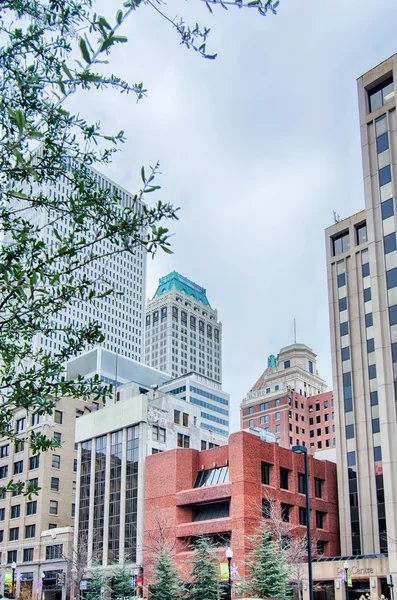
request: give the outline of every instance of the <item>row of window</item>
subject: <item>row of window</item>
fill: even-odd
[[[274,519],[274,501],[266,498],[262,500],[262,516],[266,519]],[[284,503],[280,503],[280,514],[282,522],[291,523],[291,515],[295,506]],[[326,523],[326,517],[327,513],[315,510],[316,518],[316,528],[321,529],[325,529]],[[307,515],[306,508],[302,507],[298,507],[299,511],[299,524],[307,526]]]
[[[292,471],[288,469],[280,467],[279,470],[279,485],[280,489],[289,490],[290,478]],[[270,485],[271,479],[271,472],[274,467],[271,463],[261,462],[261,482],[265,485]],[[314,477],[314,492],[316,498],[323,498],[323,480]],[[304,474],[298,473],[298,493],[306,494],[306,486]]]

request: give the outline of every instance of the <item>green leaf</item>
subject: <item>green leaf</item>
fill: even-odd
[[[59,77],[58,81],[58,85],[62,94],[66,95],[66,90],[62,80]]]
[[[9,190],[8,193],[14,197],[22,199],[27,199],[28,197],[27,195],[21,192],[18,192],[14,190]]]
[[[144,166],[142,166],[141,171],[141,178],[144,183],[146,183],[145,173]]]
[[[114,42],[113,37],[109,36],[108,38],[104,38],[104,40],[100,48],[100,52],[102,52],[109,48]]]
[[[61,63],[61,65],[64,72],[69,79],[73,79],[72,73],[70,71],[65,62]]]
[[[112,30],[112,28],[111,26],[108,22],[103,16],[99,16],[98,20],[98,24],[108,29],[108,30]]]
[[[86,62],[90,64],[91,60],[88,50],[87,45],[85,41],[81,36],[79,39],[79,47],[83,57]]]
[[[116,22],[120,25],[122,21],[123,17],[123,13],[122,10],[118,10],[116,14]]]
[[[142,191],[145,193],[150,193],[156,190],[160,189],[160,186],[154,186],[146,188]]]
[[[113,36],[113,40],[120,43],[126,43],[128,40],[129,39],[125,36]]]

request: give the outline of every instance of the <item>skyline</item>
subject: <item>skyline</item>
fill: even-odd
[[[156,15],[144,10],[136,12],[123,32],[131,41],[114,51],[113,60],[121,77],[144,82],[149,96],[135,106],[130,97],[109,93],[99,95],[96,104],[90,108],[93,120],[98,118],[110,132],[123,128],[128,140],[105,173],[133,192],[137,188],[140,166],[161,159],[161,197],[181,207],[179,224],[172,225],[174,255],[159,254],[154,261],[148,261],[147,297],[153,297],[159,278],[174,269],[207,289],[210,305],[218,309],[223,326],[223,386],[231,395],[232,416],[231,432],[239,428],[239,404],[265,368],[268,356],[294,341],[293,320],[297,320],[297,341],[307,344],[318,356],[318,371],[332,389],[325,253],[325,228],[333,223],[333,210],[343,218],[364,208],[356,81],[359,76],[397,51],[393,30],[397,8],[391,0],[385,1],[378,12],[356,0],[346,3],[326,1],[319,7],[313,1],[297,6],[283,0],[276,16],[261,18],[250,11],[216,10],[211,16],[204,5],[174,3],[187,22],[205,24],[213,30],[206,49],[219,55],[215,61],[207,61],[179,46],[174,32]],[[139,47],[139,66],[130,58]],[[71,102],[81,102],[84,97],[78,94]]]

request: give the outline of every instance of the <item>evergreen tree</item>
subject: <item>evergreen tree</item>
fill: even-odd
[[[153,565],[153,572],[155,583],[152,584],[150,588],[150,596],[151,600],[174,600],[176,596],[180,593],[182,586],[175,567],[167,549],[163,548],[158,555]]]
[[[206,537],[199,537],[194,546],[193,565],[190,574],[190,583],[187,595],[188,600],[217,600],[218,596],[218,566],[219,562],[212,546]]]
[[[248,557],[247,566],[247,581],[244,587],[246,592],[253,596],[261,598],[277,598],[281,600],[285,599],[288,595],[289,588],[288,579],[288,570],[284,560],[283,554],[276,542],[272,541],[269,531],[263,526],[257,535],[251,538],[253,548]]]
[[[111,584],[112,594],[114,596],[119,600],[124,600],[133,596],[135,596],[135,588],[132,587],[131,582],[131,569],[129,569],[124,565],[117,566],[113,573],[112,582]]]
[[[88,580],[87,585],[87,590],[85,596],[85,600],[103,600],[105,588],[107,587],[105,578],[99,566],[95,564],[91,570],[91,576]]]

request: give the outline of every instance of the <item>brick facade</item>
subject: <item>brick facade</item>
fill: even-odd
[[[299,524],[299,508],[305,508],[305,495],[298,492],[298,473],[304,473],[304,457],[277,445],[261,441],[259,437],[247,432],[238,432],[230,436],[228,446],[202,451],[187,449],[178,449],[146,457],[144,562],[145,574],[145,586],[150,585],[151,565],[158,549],[159,528],[166,535],[182,575],[186,577],[188,570],[188,560],[191,555],[189,544],[194,537],[205,534],[209,535],[221,534],[225,541],[224,546],[230,545],[234,553],[233,562],[238,566],[240,574],[244,575],[244,561],[248,548],[248,537],[253,534],[262,517],[262,500],[271,498],[276,504],[283,503],[290,506],[290,524],[296,525],[292,535],[304,536],[307,528]],[[339,534],[337,498],[336,466],[332,462],[315,460],[311,455],[309,459],[311,510],[311,525],[313,538],[323,543],[325,556],[339,555]],[[228,477],[225,482],[201,487],[194,487],[197,475],[202,471],[217,469],[228,467]],[[207,508],[206,504],[215,502],[229,503],[229,513],[218,518],[198,519],[198,514]],[[288,489],[280,489],[280,468],[288,470]],[[270,485],[262,485],[262,463],[269,465]],[[315,479],[321,480],[321,498],[315,497]],[[316,511],[323,513],[322,529],[316,527]],[[218,550],[220,559],[224,562],[224,547]]]
[[[293,445],[305,445],[312,454],[317,451],[336,447],[335,426],[333,402],[333,391],[307,397],[291,390],[287,392],[280,392],[280,397],[273,399],[267,399],[265,394],[258,398],[253,406],[241,408],[241,424],[243,429],[251,427],[259,427],[266,428],[273,432],[282,447],[289,448]]]

